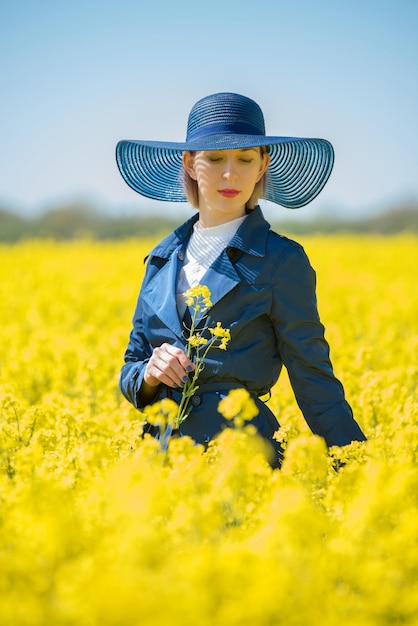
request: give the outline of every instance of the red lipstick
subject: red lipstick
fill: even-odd
[[[232,189],[222,189],[218,190],[221,195],[228,198],[236,197],[240,192],[238,190]]]

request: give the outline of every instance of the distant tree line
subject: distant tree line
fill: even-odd
[[[0,208],[0,241],[10,243],[29,238],[47,238],[61,240],[70,240],[79,238],[108,239],[121,239],[131,237],[146,237],[168,233],[179,224],[179,220],[170,219],[163,216],[107,215],[91,206],[79,203],[75,203],[51,209],[33,217],[26,217],[9,210]],[[341,232],[368,233],[388,235],[406,231],[418,233],[418,201],[407,204],[401,204],[376,215],[354,220],[335,218],[335,214],[328,217],[318,217],[308,221],[298,222],[289,218],[272,225],[277,231],[288,234],[331,233]]]
[[[110,216],[89,205],[78,203],[73,203],[48,210],[39,215],[28,217],[0,208],[0,241],[7,242],[14,242],[24,239],[35,238],[39,239],[46,238],[60,240],[69,240],[82,238],[105,239],[121,239],[129,237],[147,237],[175,228],[179,223],[177,219],[172,221],[162,216],[150,216],[142,217],[133,215],[117,216]]]

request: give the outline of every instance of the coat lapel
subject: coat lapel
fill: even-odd
[[[147,286],[142,295],[143,300],[149,305],[161,321],[167,327],[181,339],[184,332],[184,326],[178,315],[177,309],[176,296],[178,276],[182,261],[178,258],[182,251],[182,245],[179,245],[172,253],[167,262],[157,273]],[[239,283],[240,279],[225,250],[216,260],[201,279],[201,284],[207,286],[211,293],[212,307],[218,302]],[[196,323],[200,322],[203,317],[201,313],[197,318]]]
[[[178,338],[183,339],[184,326],[178,316],[176,299],[178,275],[184,255],[185,247],[194,225],[198,218],[196,213],[155,247],[148,256],[151,258],[156,257],[167,261],[163,266],[154,276],[143,291],[142,298],[151,308],[164,325],[174,333]]]
[[[201,280],[201,284],[207,286],[211,294],[212,307],[214,306],[240,282],[240,278],[226,252],[224,250],[204,275]],[[199,323],[203,316],[198,314],[197,321]]]
[[[176,289],[179,269],[180,265],[179,254],[182,247],[180,244],[172,253],[167,262],[157,273],[147,286],[142,295],[143,300],[150,306],[157,316],[163,323],[167,327],[176,335],[180,338],[182,337],[183,327],[178,315],[176,299]]]

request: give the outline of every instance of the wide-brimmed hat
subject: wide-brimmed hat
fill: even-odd
[[[248,97],[233,93],[216,93],[200,100],[192,107],[188,120],[186,142],[171,142],[136,140],[122,140],[117,144],[116,153],[117,163],[122,176],[129,186],[143,196],[162,201],[187,202],[182,181],[182,155],[183,151],[220,150],[266,146],[270,155],[270,162],[267,172],[265,199],[291,209],[299,208],[311,202],[321,191],[329,178],[334,163],[334,152],[331,143],[325,139],[275,136],[266,136],[263,114],[258,104]]]

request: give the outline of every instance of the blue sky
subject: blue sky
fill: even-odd
[[[130,0],[2,0],[0,8],[0,64],[2,91],[0,99],[0,206],[33,214],[56,204],[84,198],[109,211],[180,211],[181,205],[165,206],[140,197],[128,188],[118,173],[114,159],[115,142],[123,138],[184,140],[188,112],[197,99],[218,91],[235,91],[253,97],[264,110],[268,134],[325,137],[333,142],[337,160],[329,183],[317,200],[300,211],[311,217],[316,211],[356,216],[380,210],[396,202],[418,198],[418,8],[417,0],[261,0],[252,3],[239,0],[192,1]],[[290,211],[278,208],[277,212],[287,217]]]

